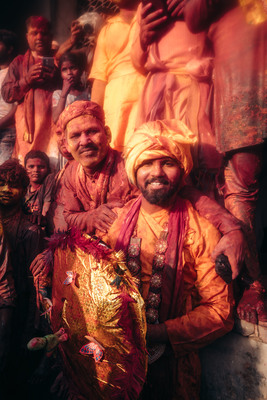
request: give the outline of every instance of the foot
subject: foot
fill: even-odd
[[[264,298],[265,294],[265,290],[263,286],[259,281],[255,281],[249,288],[245,290],[241,299],[238,305],[237,310],[238,317],[242,320],[244,320],[251,323],[256,324],[267,327],[267,304]]]

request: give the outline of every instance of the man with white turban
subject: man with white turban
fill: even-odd
[[[190,148],[194,141],[193,135],[182,122],[168,121],[154,121],[143,125],[137,130],[128,143],[125,154],[126,160],[125,168],[130,181],[138,187],[142,194],[136,199],[132,200],[118,211],[118,217],[111,227],[105,240],[117,250],[123,250],[126,255],[128,268],[135,278],[146,304],[146,317],[148,326],[147,345],[149,356],[149,364],[147,382],[144,388],[142,399],[199,399],[200,368],[197,350],[232,329],[232,307],[233,303],[231,289],[216,273],[211,256],[213,250],[220,238],[218,231],[195,211],[189,201],[180,197],[180,191],[192,167]]]

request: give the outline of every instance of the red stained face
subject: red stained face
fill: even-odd
[[[176,160],[168,157],[164,157],[160,158],[152,159],[145,160],[139,168],[138,168],[136,177],[137,179],[137,185],[141,191],[143,195],[148,202],[152,204],[163,205],[170,199],[177,190],[182,176],[182,172],[180,167]]]
[[[45,161],[39,158],[29,158],[26,163],[25,167],[31,184],[33,183],[38,184],[42,184],[44,180],[48,174],[48,167]]]
[[[50,31],[47,28],[43,27],[29,27],[28,31],[26,35],[29,47],[31,51],[36,52],[36,54],[40,56],[44,56],[48,54],[51,48],[51,44],[52,38]]]
[[[109,147],[109,141],[104,127],[99,120],[89,115],[82,115],[71,120],[67,125],[65,134],[66,140],[66,149],[72,154],[73,158],[83,166],[85,170],[94,170],[100,162],[104,159],[107,154]]]

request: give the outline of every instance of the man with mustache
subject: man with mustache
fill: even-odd
[[[65,109],[59,118],[57,132],[65,135],[65,146],[67,150],[73,157],[75,161],[70,164],[64,174],[62,185],[61,201],[64,205],[64,217],[70,227],[74,226],[87,233],[92,234],[97,229],[105,233],[118,215],[113,211],[114,207],[122,206],[129,200],[137,196],[138,190],[129,183],[125,170],[124,163],[120,153],[110,148],[109,143],[110,138],[109,129],[105,124],[104,113],[101,107],[95,103],[88,101],[76,101]],[[243,259],[244,247],[244,242],[238,221],[215,202],[187,185],[183,190],[199,213],[217,227],[220,231],[224,235],[215,250],[214,257],[222,253],[228,256],[233,271],[232,278],[236,277]]]
[[[122,206],[129,200],[134,197],[137,191],[129,182],[124,167],[124,163],[120,153],[110,148],[110,133],[109,129],[105,124],[104,112],[100,106],[95,103],[88,101],[76,101],[65,109],[61,115],[58,122],[58,131],[65,132],[66,149],[73,156],[74,160],[69,166],[65,172],[62,187],[63,187],[62,198],[64,205],[64,215],[67,223],[71,226],[75,226],[83,231],[87,233],[94,233],[96,228],[102,231],[107,231],[109,227],[117,216],[111,209]]]
[[[157,121],[144,124],[138,129],[127,144],[125,167],[129,180],[139,188],[142,194],[138,198],[131,201],[121,209],[117,209],[118,217],[104,238],[115,250],[125,251],[128,268],[137,281],[146,305],[147,335],[147,346],[149,361],[147,380],[141,400],[152,399],[199,399],[200,369],[197,350],[230,330],[233,326],[232,313],[232,290],[216,273],[210,254],[220,238],[218,231],[195,211],[190,202],[179,195],[192,166],[190,145],[194,143],[193,135],[182,122],[171,121]]]
[[[40,16],[31,16],[26,20],[27,33],[26,35],[29,48],[24,55],[20,55],[12,61],[2,86],[2,95],[4,100],[8,103],[18,102],[18,105],[15,116],[16,136],[16,141],[13,155],[23,161],[26,153],[33,149],[37,149],[46,152],[49,157],[57,157],[57,149],[51,133],[51,104],[52,94],[56,87],[55,71],[51,43],[52,39],[51,26],[48,20]]]

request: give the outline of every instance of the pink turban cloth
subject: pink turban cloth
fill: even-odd
[[[61,114],[58,121],[57,126],[57,134],[60,134],[64,132],[68,123],[73,119],[83,115],[91,116],[97,119],[105,126],[105,117],[103,109],[96,103],[89,101],[82,100],[84,101],[76,101],[67,106]]]
[[[136,171],[145,160],[165,157],[169,157],[176,160],[183,170],[184,172],[184,178],[189,174],[193,166],[190,147],[196,142],[195,136],[187,127],[183,122],[175,120],[150,121],[142,125],[134,132],[126,146],[124,154],[126,161],[125,166],[128,177],[131,182],[136,184]]]

